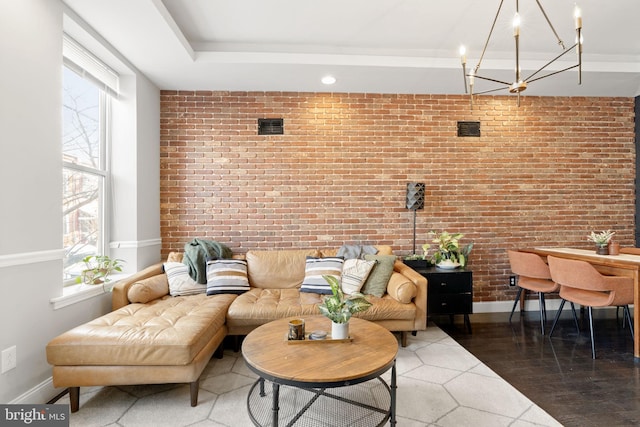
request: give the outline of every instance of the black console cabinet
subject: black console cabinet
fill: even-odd
[[[469,316],[473,311],[473,286],[472,271],[465,269],[456,269],[448,270],[432,267],[424,269],[416,269],[417,272],[427,278],[428,284],[427,301],[428,315],[449,315],[453,321],[453,315],[460,314],[464,315],[464,322],[470,334],[471,332],[471,326]]]

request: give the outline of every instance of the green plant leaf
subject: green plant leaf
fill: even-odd
[[[336,323],[346,323],[350,318],[353,313],[364,311],[369,308],[372,304],[367,301],[362,293],[354,293],[346,298],[341,289],[339,280],[335,276],[323,275],[323,277],[329,284],[332,291],[332,295],[325,296],[322,303],[318,305],[320,312],[331,320]]]

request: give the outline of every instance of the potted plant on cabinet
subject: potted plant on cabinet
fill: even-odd
[[[464,235],[461,233],[451,233],[444,231],[439,234],[432,232],[428,233],[434,236],[432,243],[437,243],[437,248],[431,258],[433,264],[440,268],[452,268],[465,267],[467,263],[469,254],[473,247],[473,242],[461,247],[459,241]]]
[[[422,245],[422,254],[414,254],[403,257],[403,263],[415,270],[418,269],[425,269],[430,267],[433,265],[428,255],[428,251],[430,247],[429,243]]]
[[[328,275],[323,275],[323,278],[330,284],[332,295],[325,296],[322,303],[318,305],[320,312],[332,321],[332,339],[345,339],[349,337],[348,328],[348,323],[353,313],[366,311],[372,304],[366,300],[363,294],[359,293],[354,293],[348,296],[345,296],[336,277]]]
[[[124,261],[119,259],[112,259],[106,255],[91,255],[86,257],[81,261],[85,263],[85,268],[76,280],[77,283],[82,283],[90,285],[101,284],[109,281],[109,277],[114,271],[121,272]]]

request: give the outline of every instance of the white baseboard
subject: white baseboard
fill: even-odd
[[[481,302],[477,302],[473,303],[473,313],[492,313],[511,312],[514,303],[512,299],[511,301]],[[536,298],[531,300],[527,300],[525,304],[525,311],[539,311],[539,302]],[[558,310],[561,300],[559,299],[550,299],[546,301],[546,308],[549,310]],[[516,308],[519,311],[519,302]]]
[[[513,305],[513,300],[511,301],[483,302],[473,303],[473,313],[494,313],[511,312]],[[561,299],[548,299],[545,301],[547,310],[555,311],[560,307]],[[539,311],[539,303],[538,299],[526,300],[525,307],[525,311]],[[617,307],[605,307],[599,308],[597,307],[593,309],[614,309]],[[564,310],[566,310],[570,307],[569,304],[565,304]],[[519,302],[515,310],[519,312]],[[629,304],[630,309],[633,309],[633,304]],[[576,307],[580,307],[577,303]]]
[[[7,403],[10,404],[45,404],[63,391],[63,389],[58,389],[53,386],[52,376],[31,389]]]

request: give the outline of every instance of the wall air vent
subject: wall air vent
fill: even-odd
[[[457,121],[457,137],[480,137],[480,122],[472,121]]]
[[[283,122],[283,118],[278,118],[272,119],[266,118],[264,119],[258,119],[258,135],[280,135],[284,134]]]

